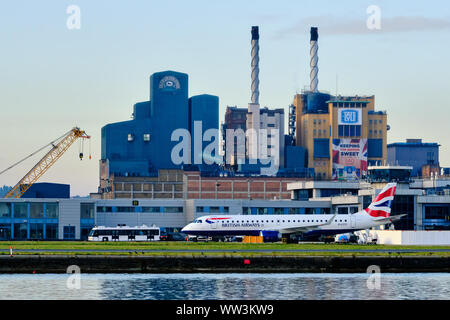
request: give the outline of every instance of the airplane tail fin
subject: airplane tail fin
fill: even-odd
[[[396,183],[388,183],[365,210],[371,217],[376,218],[386,218],[390,217],[392,201],[393,201],[396,189]]]

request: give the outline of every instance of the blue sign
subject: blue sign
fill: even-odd
[[[339,124],[348,125],[358,125],[362,124],[361,121],[361,110],[359,109],[339,109]]]

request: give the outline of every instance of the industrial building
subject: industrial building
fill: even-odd
[[[245,136],[246,128],[247,116],[248,108],[239,108],[236,106],[227,106],[225,114],[224,122],[221,127],[222,131],[222,152],[224,155],[224,159],[226,159],[226,163],[229,168],[233,167],[237,171],[238,159],[245,159],[246,154],[245,149],[245,142],[237,138],[232,139],[227,142],[227,130],[231,130],[236,133],[241,132]],[[240,142],[244,148],[240,148],[239,146]],[[233,144],[231,147],[231,143]]]
[[[188,98],[188,75],[172,71],[153,73],[150,79],[150,101],[141,102],[134,105],[133,120],[109,124],[102,128],[101,163],[101,171],[120,176],[149,176],[156,175],[159,169],[180,169],[183,164],[175,164],[171,158],[171,152],[178,142],[172,140],[172,133],[178,129],[184,129],[189,131],[193,142],[196,138],[195,134],[200,134],[202,139],[204,133],[209,129],[218,129],[218,97],[210,95],[202,95]],[[194,131],[194,121],[202,121],[201,131]],[[193,162],[195,154],[190,154],[188,164]]]
[[[309,90],[305,90],[300,94],[295,95],[290,114],[290,132],[295,134],[295,145],[307,149],[307,167],[315,170],[315,179],[330,180],[347,180],[363,178],[367,173],[367,166],[384,164],[387,159],[387,115],[385,111],[375,111],[375,96],[334,96],[318,90],[318,28],[311,28],[311,81]]]
[[[34,183],[20,198],[55,198],[66,199],[70,198],[70,185],[66,184],[50,183]]]
[[[214,150],[219,150],[218,97],[210,95],[201,95],[188,98],[188,74],[171,71],[153,73],[150,79],[150,101],[135,103],[132,120],[109,124],[102,128],[99,193],[108,193],[114,188],[114,184],[122,182],[122,177],[148,177],[149,183],[153,184],[154,180],[165,180],[158,175],[159,170],[176,169],[183,169],[184,166],[194,164],[202,168],[208,169],[203,156],[204,142],[204,133],[211,129],[216,130],[216,138],[207,144],[217,144]],[[172,153],[175,147],[179,144],[182,137],[178,136],[173,137],[175,132],[188,133],[190,140],[186,142],[190,149],[177,153],[185,161],[175,164]],[[199,147],[194,141],[200,141]],[[213,153],[213,158],[217,155]],[[148,189],[144,191],[153,191]]]
[[[437,143],[428,143],[422,142],[422,139],[407,139],[406,142],[400,142],[392,143],[387,145],[387,160],[388,164],[394,164],[404,166],[412,166],[412,176],[419,176],[430,177],[432,173],[440,175],[439,154],[439,149],[440,145]]]
[[[287,184],[299,180],[298,178],[286,176],[276,177],[253,175],[237,174],[233,175],[228,172],[217,173],[210,174],[196,170],[160,170],[157,177],[117,177],[112,174],[109,178],[110,188],[99,194],[91,194],[91,199],[264,199],[290,199],[290,193],[287,189]]]
[[[284,117],[284,109],[280,108],[276,109],[270,109],[267,107],[261,108],[259,98],[260,93],[259,88],[259,26],[253,26],[251,30],[251,100],[245,113],[244,108],[227,108],[224,125],[222,127],[222,133],[225,143],[225,162],[228,167],[238,165],[237,171],[244,173],[260,169],[266,165],[270,161],[275,161],[277,170],[285,167],[285,155],[284,146],[285,142]],[[239,134],[245,133],[245,141],[234,136],[230,139],[231,130],[241,130]]]

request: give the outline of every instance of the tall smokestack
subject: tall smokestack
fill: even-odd
[[[310,91],[313,92],[318,92],[318,54],[317,56],[318,48],[318,43],[317,45],[318,37],[318,28],[316,27],[311,27],[311,32],[310,30],[311,35],[310,42],[310,58],[311,56],[310,65],[311,70],[310,73]]]
[[[251,90],[252,90],[251,101],[254,104],[259,104],[259,26],[252,26],[251,35],[252,33],[252,39],[251,43],[252,47],[251,56],[251,65],[252,71],[251,75],[252,79]]]

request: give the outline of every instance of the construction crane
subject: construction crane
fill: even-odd
[[[81,139],[91,139],[84,131],[77,127],[75,127],[60,137],[41,148],[30,155],[4,170],[0,172],[0,175],[24,161],[49,146],[53,147],[19,182],[6,194],[5,198],[20,198],[43,174],[63,155],[76,140]],[[81,161],[84,157],[82,148],[80,148],[79,156]],[[89,159],[92,157],[89,154]]]

